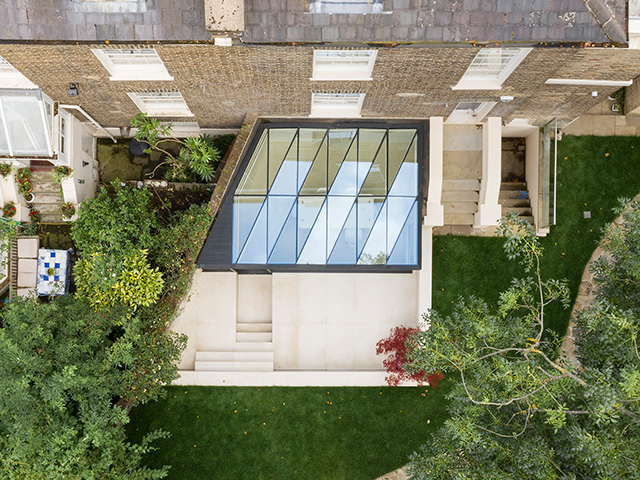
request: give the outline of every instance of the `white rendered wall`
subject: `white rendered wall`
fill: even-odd
[[[195,365],[195,351],[232,351],[236,338],[237,300],[238,275],[233,272],[204,272],[197,270],[193,280],[192,286],[186,299],[182,306],[182,311],[171,327],[174,331],[185,334],[189,337],[187,347],[179,364],[179,369],[192,370]]]
[[[429,127],[429,153],[428,166],[429,172],[428,179],[427,210],[423,225],[438,226],[444,225],[444,209],[441,200],[442,196],[443,174],[443,162],[444,138],[443,117],[431,117]]]
[[[484,227],[498,225],[500,219],[502,215],[501,206],[498,202],[501,182],[501,140],[502,136],[501,125],[501,118],[497,117],[489,117],[483,125],[483,155],[482,176],[478,207],[478,212],[474,215],[474,227]]]

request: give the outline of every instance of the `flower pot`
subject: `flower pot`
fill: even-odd
[[[33,203],[35,199],[35,195],[32,193],[30,188],[29,192],[25,193],[24,196],[26,202],[29,203]]]

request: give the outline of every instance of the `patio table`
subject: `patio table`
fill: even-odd
[[[57,295],[61,295],[66,292],[69,273],[69,253],[65,250],[57,250],[40,248],[38,255],[37,286],[37,294],[42,296]],[[49,275],[49,268],[53,268],[55,274]]]

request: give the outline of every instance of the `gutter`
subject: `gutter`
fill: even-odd
[[[83,109],[81,107],[76,105],[58,104],[58,108],[62,108],[67,110],[71,109],[79,111],[82,115],[90,121],[94,126],[105,134],[115,143],[117,143],[117,140],[115,138]]]

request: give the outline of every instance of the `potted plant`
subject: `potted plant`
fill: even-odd
[[[4,178],[8,177],[10,174],[12,170],[12,165],[9,163],[0,163],[0,175]]]
[[[18,170],[16,176],[16,181],[18,184],[18,192],[26,196],[28,194],[32,191],[32,186],[31,182],[32,170],[27,167]]]
[[[72,217],[75,213],[75,206],[70,202],[65,202],[67,203],[62,203],[60,206],[60,210],[62,217],[68,219]]]
[[[41,222],[40,221],[40,215],[38,211],[34,209],[32,209],[29,214],[29,215],[33,224]]]
[[[50,266],[47,270],[47,275],[50,276],[54,276],[55,274],[55,269],[51,267]]]
[[[16,207],[14,202],[10,201],[4,205],[3,212],[3,216],[9,218],[13,217],[16,213]]]
[[[65,179],[70,177],[73,173],[73,169],[72,169],[67,166],[58,166],[51,171],[51,176],[52,180],[56,183],[61,183],[61,181]]]

